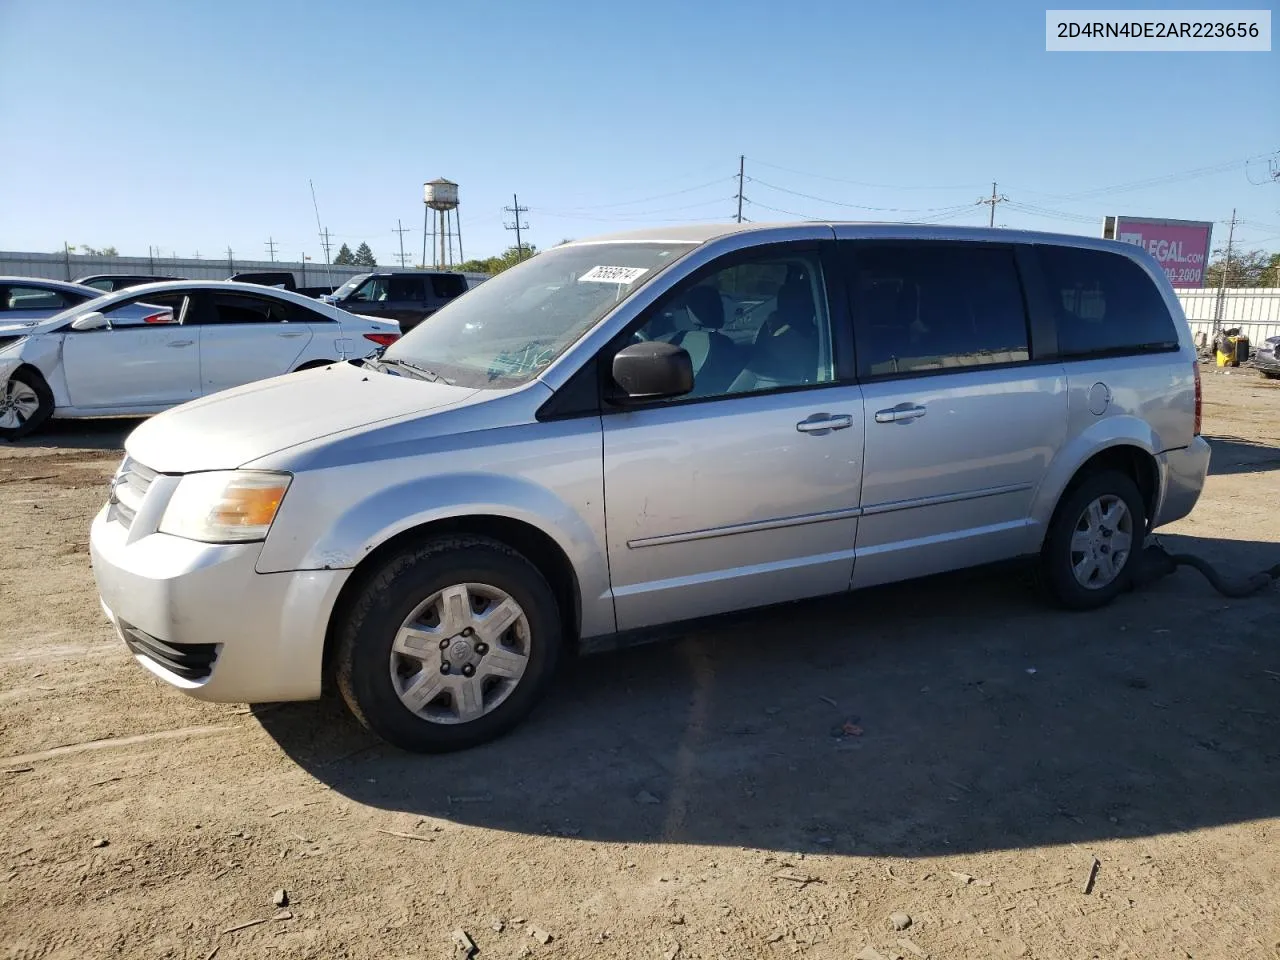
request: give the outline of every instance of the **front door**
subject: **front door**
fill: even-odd
[[[185,402],[199,396],[199,350],[196,330],[185,324],[191,299],[186,293],[150,295],[144,301],[131,300],[114,306],[104,314],[111,327],[87,331],[65,330],[62,351],[68,393],[72,406],[81,409],[161,408]]]
[[[290,322],[293,315],[292,305],[276,299],[236,293],[209,293],[201,310],[195,313],[195,327],[200,337],[200,391],[205,395],[247,383],[291,372],[298,358],[313,336],[313,331],[306,322]]]
[[[861,381],[865,402],[865,468],[853,583],[858,588],[1012,557],[1025,550],[1033,495],[1054,454],[1064,441],[1067,421],[1067,394],[1063,368],[1056,362],[1037,363],[1014,250],[994,244],[852,243],[845,251]]]
[[[688,397],[631,408],[607,406],[603,418],[606,521],[611,582],[619,630],[848,590],[857,524],[862,452],[862,400],[858,386],[841,381],[824,278],[824,255],[833,245],[778,244],[731,256],[708,266],[645,312],[635,336],[677,343],[690,353],[695,369],[695,388]]]

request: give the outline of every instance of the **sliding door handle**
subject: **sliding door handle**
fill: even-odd
[[[898,423],[909,422],[924,416],[928,412],[924,406],[907,403],[903,403],[887,409],[880,410],[875,413],[875,422],[880,423]]]

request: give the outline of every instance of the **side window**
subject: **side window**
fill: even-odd
[[[407,301],[420,302],[426,300],[425,277],[413,276],[393,276],[388,279],[386,299],[393,301]]]
[[[437,300],[447,300],[455,298],[468,290],[466,279],[462,276],[457,274],[435,274],[431,276],[432,293]]]
[[[1039,250],[1057,322],[1059,350],[1064,358],[1102,354],[1177,349],[1178,340],[1173,321],[1157,287],[1143,269],[1125,256],[1108,252],[1068,247],[1041,246]]]
[[[1025,304],[1012,250],[975,244],[913,244],[857,245],[850,293],[854,312],[859,376],[871,377],[1026,361],[1030,358]]]
[[[63,309],[70,305],[67,297],[57,291],[33,287],[15,286],[7,287],[3,303],[5,310],[52,310]]]
[[[205,323],[214,324],[278,323],[288,319],[285,305],[269,300],[240,295],[219,293],[209,296],[209,309]]]
[[[350,299],[355,301],[370,302],[382,302],[388,300],[386,278],[382,277],[371,277],[350,294]]]
[[[85,285],[106,292],[113,292],[114,288],[112,279],[108,278],[101,278],[89,281]]]
[[[775,252],[749,260],[737,259],[734,264],[701,276],[693,285],[680,287],[654,305],[637,337],[643,340],[661,340],[683,347],[691,356],[696,382],[688,397],[718,397],[834,381],[831,332],[819,257],[813,251],[791,253]]]

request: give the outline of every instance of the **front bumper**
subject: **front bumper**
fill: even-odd
[[[1188,515],[1194,507],[1203,489],[1210,461],[1210,444],[1202,437],[1196,435],[1188,447],[1157,454],[1157,460],[1161,477],[1161,490],[1155,517],[1152,523],[1153,528],[1170,523]]]
[[[317,698],[320,694],[324,641],[330,614],[350,570],[322,570],[261,574],[253,569],[263,544],[206,544],[155,532],[142,531],[125,525],[105,506],[92,523],[90,542],[91,562],[105,612],[142,667],[194,697],[219,702],[266,702]]]

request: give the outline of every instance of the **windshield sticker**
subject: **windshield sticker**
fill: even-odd
[[[647,268],[599,265],[594,267],[578,278],[578,282],[592,282],[626,284],[632,283],[647,272]]]

